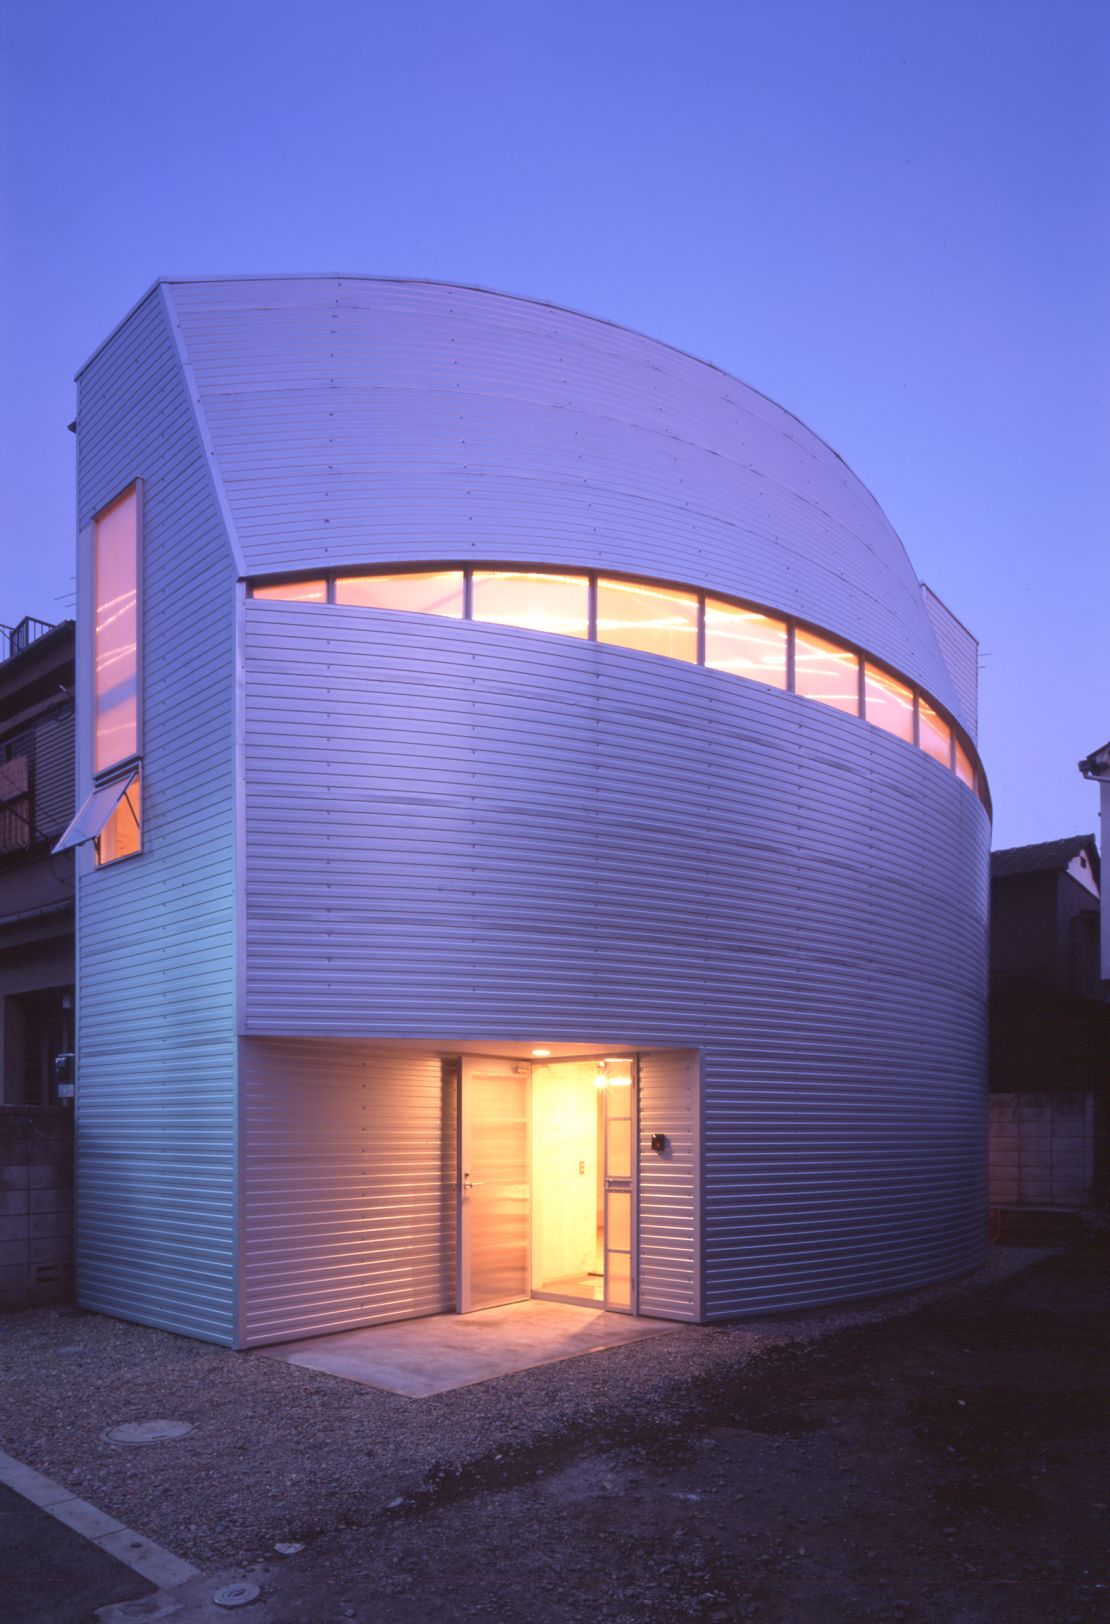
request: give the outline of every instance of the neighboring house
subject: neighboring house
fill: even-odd
[[[55,855],[51,851],[74,811],[74,623],[68,620],[56,626],[24,618],[16,628],[0,628],[0,1043],[3,1059],[2,1104],[48,1106],[72,1080],[67,1058],[73,1048],[74,939],[74,877],[72,852]]]
[[[74,813],[74,626],[71,620],[55,626],[25,617],[15,628],[0,628],[0,1152],[0,1310],[65,1302],[71,1289],[73,1120],[71,1109],[74,982],[74,869],[72,853],[52,854],[52,848]]]
[[[789,413],[719,369],[617,326],[525,299],[430,283],[324,276],[157,283],[79,374],[80,810],[64,842],[79,846],[78,1296],[84,1306],[240,1347],[537,1295],[680,1320],[718,1320],[915,1287],[974,1267],[986,1242],[985,1136],[989,799],[975,744],[975,642],[916,576],[887,518],[839,456]]]
[[[1106,1138],[1110,1097],[1110,1005],[1100,971],[1100,862],[1094,835],[1083,835],[991,854],[991,1036],[990,1187],[997,1234],[1047,1236],[1066,1233],[1080,1211],[1107,1204]]]
[[[1077,764],[1080,772],[1088,780],[1098,783],[1100,788],[1100,819],[1104,846],[1107,831],[1110,827],[1110,741]],[[1110,982],[1110,909],[1102,916],[1101,933],[1101,975],[1104,981]]]

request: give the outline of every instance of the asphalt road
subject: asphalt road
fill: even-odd
[[[0,1484],[0,1616],[6,1624],[87,1624],[96,1608],[145,1596],[157,1588],[134,1571],[4,1485]]]

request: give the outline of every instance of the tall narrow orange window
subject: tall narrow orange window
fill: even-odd
[[[138,753],[138,489],[132,485],[97,516],[93,526],[93,574],[94,620],[93,651],[94,771],[98,773]]]

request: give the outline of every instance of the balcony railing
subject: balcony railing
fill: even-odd
[[[0,663],[22,652],[32,643],[53,629],[53,624],[30,617],[25,617],[13,627],[0,624]]]

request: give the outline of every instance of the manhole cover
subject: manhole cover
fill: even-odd
[[[245,1582],[239,1582],[220,1588],[212,1594],[212,1599],[217,1605],[230,1608],[246,1605],[256,1599],[260,1593],[260,1587],[256,1584]]]
[[[104,1430],[101,1435],[104,1440],[115,1444],[134,1445],[152,1444],[182,1437],[194,1430],[191,1424],[172,1420],[154,1420],[150,1421],[125,1423]]]

